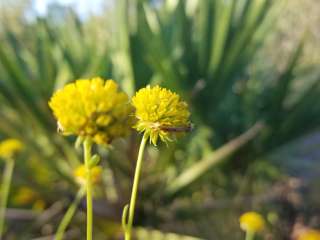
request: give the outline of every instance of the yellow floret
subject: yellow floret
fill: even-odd
[[[259,232],[261,232],[265,227],[265,222],[262,216],[259,214],[255,212],[247,212],[242,215],[241,216],[239,220],[241,229],[245,231],[254,233]]]
[[[16,139],[8,139],[1,142],[0,143],[0,157],[7,159],[12,157],[23,149],[23,146],[22,142]]]
[[[86,180],[87,169],[86,169],[85,165],[81,165],[75,169],[74,173],[73,173],[77,181],[81,184],[85,184]],[[91,177],[91,182],[94,184],[98,183],[101,181],[102,173],[102,167],[98,166],[95,166],[90,169]]]
[[[190,123],[189,118],[190,114],[187,103],[180,99],[179,95],[159,86],[152,87],[148,86],[139,90],[132,99],[132,103],[135,108],[135,114],[137,121],[134,128],[141,132],[145,132],[155,146],[156,145],[158,138],[165,142],[172,141],[180,133],[190,130]]]
[[[74,83],[68,84],[62,89],[57,91],[50,100],[49,105],[58,121],[58,126],[62,133],[66,135],[76,135],[90,138],[95,142],[99,144],[109,144],[115,138],[124,136],[129,132],[132,121],[130,117],[133,108],[130,106],[127,94],[118,90],[118,85],[112,80],[105,81],[100,78],[94,78],[92,79],[88,79],[78,80]]]

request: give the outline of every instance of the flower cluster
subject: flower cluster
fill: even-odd
[[[265,222],[262,216],[259,214],[255,212],[247,212],[242,215],[241,216],[239,220],[241,229],[247,232],[258,233],[256,232],[261,232],[265,227]]]
[[[81,165],[75,169],[73,173],[74,176],[79,184],[82,185],[86,183],[86,178],[87,170],[85,165]],[[91,182],[94,184],[95,184],[101,181],[102,169],[103,168],[99,166],[95,166],[90,169],[91,178]]]
[[[132,126],[140,132],[144,132],[139,151],[133,187],[133,191],[131,196],[128,222],[126,222],[126,211],[122,222],[126,239],[131,240],[131,230],[134,216],[135,200],[136,199],[139,174],[141,167],[142,158],[147,139],[149,138],[151,143],[156,144],[159,138],[165,142],[174,140],[176,136],[191,129],[191,125],[189,119],[190,114],[187,103],[181,100],[179,96],[171,91],[158,86],[152,87],[148,86],[138,91],[130,103],[128,97],[125,93],[118,91],[118,85],[112,80],[105,81],[100,78],[94,78],[92,79],[83,79],[67,85],[62,89],[57,91],[49,101],[49,105],[58,121],[58,128],[65,135],[76,135],[85,138],[83,142],[84,152],[85,164],[76,168],[73,174],[79,184],[86,187],[87,203],[87,239],[92,239],[92,191],[91,186],[101,180],[102,168],[97,165],[99,158],[91,155],[92,143],[103,144],[110,144],[114,138],[126,135]],[[65,229],[60,225],[57,235],[61,237]],[[135,107],[135,124],[134,124],[133,111]]]
[[[23,146],[22,142],[16,139],[9,139],[2,141],[0,144],[0,157],[5,158],[3,159],[8,159],[12,158],[15,154],[19,153],[23,148]]]
[[[190,114],[187,103],[180,99],[179,95],[159,86],[152,87],[148,86],[146,88],[140,89],[132,99],[132,103],[135,108],[135,114],[137,121],[134,126],[138,131],[143,132],[149,137],[151,142],[156,145],[158,138],[165,142],[172,141],[178,135],[191,129],[189,118]]]
[[[58,121],[58,126],[62,133],[66,135],[76,135],[90,138],[95,142],[99,144],[108,144],[115,138],[125,136],[129,131],[132,121],[130,117],[132,110],[127,94],[118,90],[118,85],[112,80],[105,81],[100,78],[95,78],[91,79],[78,80],[74,83],[68,84],[62,89],[57,91],[50,100],[49,105]]]

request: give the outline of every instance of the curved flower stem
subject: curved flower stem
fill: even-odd
[[[86,169],[86,189],[87,215],[87,240],[92,240],[92,234],[93,236],[92,229],[93,221],[92,192],[91,172],[91,168],[90,164],[91,156],[92,143],[90,139],[87,138],[84,142],[84,157]]]
[[[59,225],[55,236],[55,240],[62,240],[66,229],[75,213],[78,206],[81,200],[85,193],[86,188],[84,186],[80,188],[75,198],[69,207],[67,211],[64,216]]]
[[[146,144],[148,138],[146,134],[144,134],[140,146],[137,160],[135,172],[134,179],[131,196],[129,208],[129,214],[128,221],[125,227],[125,240],[131,240],[131,232],[133,223],[135,206],[137,196],[139,181],[142,165],[143,155]]]
[[[6,162],[3,178],[3,181],[1,189],[0,216],[0,240],[2,239],[2,235],[4,227],[5,215],[8,198],[10,186],[11,184],[12,175],[15,163],[13,159],[8,159]]]
[[[245,240],[254,240],[254,232],[250,231],[246,231],[246,236]]]

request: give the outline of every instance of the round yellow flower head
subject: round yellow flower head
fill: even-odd
[[[1,157],[6,159],[11,158],[16,154],[20,152],[23,148],[23,146],[22,142],[16,139],[8,139],[1,142],[0,143],[0,157]]]
[[[247,212],[242,215],[241,216],[239,220],[241,229],[247,232],[254,232],[252,233],[261,232],[265,227],[265,222],[262,216],[259,214],[255,212]]]
[[[89,79],[78,80],[74,83],[67,84],[63,89],[57,91],[52,97],[49,103],[49,105],[58,121],[58,127],[64,135],[72,135],[72,134],[84,137],[89,137],[95,142],[99,144],[109,144],[115,138],[124,136],[129,132],[132,121],[130,117],[132,110],[132,106],[130,106],[127,94],[118,90],[118,85],[112,80],[105,81],[100,78],[95,78]]]
[[[179,134],[190,130],[191,126],[189,119],[190,114],[187,103],[180,99],[179,95],[159,86],[152,87],[148,86],[139,90],[132,99],[132,103],[135,108],[135,114],[137,121],[133,128],[137,129],[140,132],[145,132],[155,146],[156,145],[158,138],[165,142],[172,141]]]
[[[298,240],[320,240],[320,231],[318,230],[317,230],[312,229],[308,230],[302,233],[298,238]]]
[[[85,184],[86,180],[86,176],[87,170],[85,166],[86,165],[81,165],[75,169],[73,173],[76,179],[81,185]],[[95,167],[92,167],[90,171],[91,171],[91,182],[94,184],[98,183],[101,181],[102,171],[102,167],[98,166],[93,166]]]

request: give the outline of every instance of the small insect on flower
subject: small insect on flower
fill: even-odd
[[[164,131],[171,132],[175,132],[179,133],[180,132],[188,132],[192,131],[193,127],[191,124],[189,126],[183,127],[174,127],[160,126],[160,129]]]
[[[112,80],[105,81],[100,78],[93,78],[91,79],[86,79],[78,80],[74,83],[68,84],[63,88],[59,90],[54,94],[49,102],[49,105],[53,112],[57,120],[58,132],[67,135],[75,135],[83,137],[87,137],[99,144],[109,144],[114,138],[125,136],[130,130],[132,123],[132,118],[130,117],[133,109],[129,102],[128,95],[118,89],[118,85]]]
[[[177,135],[186,132],[191,131],[192,127],[189,120],[190,114],[187,103],[180,99],[179,95],[159,86],[152,87],[148,86],[139,90],[132,99],[132,103],[135,108],[135,114],[137,121],[133,128],[137,129],[140,132],[145,132],[150,139],[150,141],[155,145],[157,144],[158,138],[165,142],[173,141]]]
[[[23,148],[23,143],[20,141],[16,139],[8,139],[1,142],[0,143],[0,157],[5,158],[3,159],[8,159],[12,158],[15,154],[19,153]]]
[[[247,232],[255,233],[263,231],[265,227],[265,221],[262,216],[258,213],[254,212],[247,212],[242,215],[241,216],[239,220],[241,229]]]

